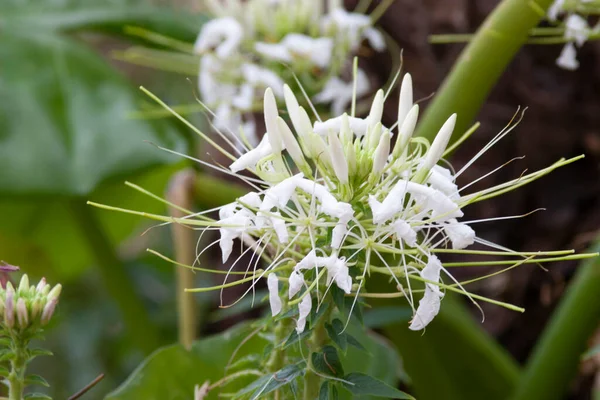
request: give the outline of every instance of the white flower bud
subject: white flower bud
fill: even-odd
[[[452,135],[455,125],[457,116],[456,114],[452,114],[443,125],[436,136],[425,158],[422,169],[428,172],[440,160]]]
[[[379,122],[373,126],[371,126],[367,134],[367,148],[370,150],[374,150],[377,146],[379,143],[380,139],[383,129],[383,125]]]
[[[273,92],[271,88],[266,88],[264,95],[264,117],[268,140],[271,146],[272,152],[275,154],[280,154],[283,148],[281,135],[278,129],[277,120],[278,116],[277,104]]]
[[[299,125],[298,127],[294,126],[299,137],[305,137],[310,134],[313,130],[313,126],[310,119],[309,115],[303,107],[299,107],[298,111]]]
[[[300,131],[302,130],[301,120],[300,113],[300,107],[298,102],[293,92],[289,86],[286,83],[283,88],[284,92],[284,98],[286,106],[290,119],[295,130],[298,135],[301,135]]]
[[[397,119],[398,117],[398,127],[401,127],[406,117],[413,106],[413,94],[412,79],[410,74],[406,73],[401,84],[399,102]]]
[[[393,157],[395,158],[399,157],[406,148],[414,132],[418,118],[419,112],[419,107],[416,103],[410,110],[399,127],[399,134],[396,141],[393,152]]]
[[[353,134],[351,129],[348,115],[345,112],[341,117],[340,138],[341,142],[345,145],[348,143],[352,143],[353,141]]]
[[[28,326],[28,316],[26,304],[24,298],[20,298],[17,302],[16,308],[17,320],[20,327],[24,329]]]
[[[281,135],[282,140],[284,145],[286,149],[289,153],[291,157],[298,166],[305,164],[305,160],[303,154],[297,141],[293,134],[286,123],[281,117],[277,117],[277,122],[278,130]]]
[[[276,273],[270,273],[267,279],[267,283],[269,294],[269,298],[272,316],[279,314],[282,308],[282,304],[281,300],[279,296],[278,285],[278,279]]]
[[[376,124],[381,122],[383,112],[384,102],[384,91],[381,89],[379,89],[376,94],[373,101],[368,118],[369,123],[372,127]]]
[[[355,174],[357,170],[356,153],[353,143],[350,142],[345,145],[344,151],[345,153],[348,166],[349,175],[353,175]]]
[[[389,156],[390,146],[390,132],[386,129],[381,136],[379,143],[373,155],[373,174],[377,175],[381,173],[387,162]]]
[[[341,143],[336,133],[329,131],[328,136],[330,154],[333,167],[335,173],[340,182],[340,183],[344,184],[348,183],[348,165],[346,161],[343,148]]]

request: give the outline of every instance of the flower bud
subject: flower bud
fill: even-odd
[[[23,329],[27,328],[29,321],[27,309],[26,304],[24,298],[20,298],[17,302],[16,309],[17,318],[19,326]]]
[[[381,122],[383,112],[384,100],[384,91],[381,89],[379,89],[376,94],[372,104],[368,118],[369,123],[372,127],[376,124]]]
[[[54,299],[48,302],[47,302],[43,309],[41,320],[42,325],[47,325],[50,320],[54,312],[56,306],[58,302],[58,299]]]
[[[390,146],[390,132],[386,129],[381,136],[379,143],[373,155],[373,174],[379,175],[382,171],[387,162],[389,156]]]
[[[31,318],[34,319],[39,318],[37,317],[41,316],[44,305],[44,301],[40,298],[36,298],[33,302],[33,303],[31,307]]]
[[[349,175],[353,175],[356,174],[357,170],[356,152],[354,146],[355,145],[351,142],[345,144],[344,151],[346,158],[348,166]]]
[[[410,74],[406,73],[401,84],[399,102],[397,119],[398,117],[398,127],[401,127],[406,117],[413,106],[413,96],[412,79]]]
[[[350,127],[350,124],[348,116],[345,112],[341,118],[340,134],[340,138],[341,142],[345,145],[348,143],[352,143],[353,141],[353,133]]]
[[[20,283],[18,288],[18,292],[20,293],[24,293],[28,291],[29,287],[29,280],[27,274],[24,274],[21,278]]]
[[[421,172],[417,173],[419,180],[425,179],[426,175],[431,169],[441,158],[444,153],[453,131],[456,121],[457,114],[452,114],[440,129],[431,146],[425,157]]]
[[[378,146],[383,128],[381,121],[374,125],[376,126],[370,127],[368,134],[367,132],[367,147],[369,150],[373,150]]]
[[[394,147],[393,153],[393,157],[395,158],[399,157],[406,148],[413,134],[417,122],[419,111],[419,107],[416,103],[410,110],[399,127],[399,134]]]
[[[277,122],[278,130],[285,146],[290,155],[296,164],[296,165],[300,166],[305,164],[305,159],[296,139],[286,123],[281,117],[277,117]]]
[[[40,292],[48,285],[45,278],[43,276],[36,287],[36,291],[39,292]]]
[[[299,127],[294,126],[299,137],[304,137],[308,135],[313,131],[313,127],[309,115],[303,107],[299,107],[298,115],[299,121]]]
[[[15,308],[14,302],[15,292],[13,287],[10,281],[6,284],[6,298],[5,296],[6,301],[5,306],[4,321],[7,327],[12,328],[14,325],[14,306]]]
[[[277,122],[278,113],[276,101],[273,92],[271,88],[266,88],[264,95],[264,117],[267,135],[273,154],[279,154],[283,150],[281,135],[278,129]]]
[[[61,284],[57,284],[50,292],[47,296],[47,301],[58,300],[58,298],[61,292],[62,288]]]
[[[348,165],[346,161],[343,148],[341,143],[336,133],[329,131],[328,134],[329,147],[331,159],[334,171],[337,177],[342,185],[348,183]]]
[[[295,96],[289,86],[286,83],[284,86],[284,98],[286,106],[292,125],[298,134],[301,129],[301,124],[299,110],[300,106]]]

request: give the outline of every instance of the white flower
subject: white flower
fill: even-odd
[[[565,39],[570,41],[574,41],[578,46],[582,46],[587,39],[590,33],[590,29],[586,19],[576,14],[570,14],[565,21]]]
[[[560,67],[567,70],[575,70],[579,68],[579,62],[576,57],[577,53],[575,47],[573,43],[567,43],[563,48],[560,55],[556,60],[556,64]]]
[[[303,274],[295,270],[293,270],[290,275],[289,278],[289,300],[293,297],[301,290],[304,285],[304,278]]]
[[[293,62],[296,58],[308,60],[317,67],[322,68],[329,66],[331,59],[334,44],[333,39],[327,37],[315,38],[302,34],[290,33],[285,36],[281,42],[277,43],[272,43],[256,42],[255,47],[256,51],[263,56],[273,60],[285,62]]]
[[[469,226],[465,224],[460,223],[455,219],[450,219],[447,224],[445,224],[443,229],[450,239],[451,240],[453,249],[463,249],[473,244],[475,240],[475,231]]]
[[[272,316],[276,316],[281,312],[282,306],[281,298],[279,296],[278,279],[276,274],[270,273],[267,278],[267,283],[269,294],[269,298]]]
[[[214,47],[216,55],[222,59],[229,57],[238,49],[243,37],[243,28],[239,22],[235,19],[230,17],[226,17],[212,20],[204,24],[199,36],[194,46],[195,52],[204,53]]]
[[[359,68],[357,78],[356,93],[353,89],[353,82],[346,82],[335,76],[333,77],[326,83],[321,92],[315,95],[313,100],[317,103],[331,103],[331,111],[333,115],[341,115],[351,102],[354,94],[358,98],[359,98],[368,92],[370,87],[366,73]]]

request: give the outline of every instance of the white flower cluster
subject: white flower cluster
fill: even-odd
[[[288,271],[288,298],[293,299],[304,287],[315,288],[321,276],[319,272],[314,275],[313,284],[308,284],[304,275],[306,270],[327,271],[326,286],[334,284],[347,294],[360,291],[370,265],[360,265],[357,255],[363,251],[378,257],[397,282],[399,290],[404,290],[397,277],[417,276],[425,284],[424,295],[416,311],[410,329],[417,330],[424,328],[438,312],[443,293],[440,289],[440,271],[445,269],[432,251],[449,243],[453,249],[462,249],[474,243],[476,234],[468,225],[458,221],[463,215],[461,209],[470,199],[461,196],[455,182],[455,175],[448,169],[437,164],[443,155],[454,127],[456,116],[450,116],[429,148],[421,140],[413,150],[409,145],[417,121],[419,106],[413,103],[411,76],[406,74],[402,83],[398,117],[398,136],[392,149],[392,131],[381,124],[384,100],[383,90],[377,93],[368,117],[363,119],[345,115],[312,124],[306,110],[300,106],[289,87],[284,87],[285,102],[296,136],[278,113],[273,91],[267,88],[264,98],[266,134],[258,146],[239,157],[229,168],[234,172],[246,169],[261,177],[265,186],[220,209],[220,244],[224,262],[230,257],[234,238],[268,244],[279,250],[267,270],[272,314],[281,312],[277,271]],[[301,296],[297,331],[303,331],[312,304],[310,289]],[[381,253],[396,249],[403,254],[400,268],[391,268]],[[284,149],[301,172],[294,174],[282,155]],[[353,282],[350,267],[355,267],[359,283]],[[318,246],[315,239],[330,237],[325,245]]]
[[[260,99],[265,89],[269,86],[277,97],[283,98],[283,82],[293,75],[282,65],[287,65],[305,87],[314,88],[315,102],[331,104],[333,114],[340,114],[347,107],[352,95],[352,85],[345,82],[339,76],[349,60],[365,38],[376,51],[382,51],[385,47],[385,42],[380,32],[373,28],[370,16],[346,11],[339,2],[330,1],[326,12],[321,0],[298,1],[294,0],[229,0],[224,2],[213,0],[207,3],[217,17],[203,26],[195,44],[195,52],[201,55],[199,74],[199,88],[202,100],[214,113],[213,123],[215,128],[232,136],[242,135],[253,146],[258,142],[252,112],[260,110]],[[360,72],[357,91],[359,96],[368,92],[369,86],[365,74]]]
[[[556,60],[556,64],[560,67],[567,70],[576,70],[579,66],[579,62],[577,59],[577,54],[576,47],[581,47],[588,39],[593,34],[600,33],[600,24],[596,24],[593,28],[589,25],[587,19],[573,12],[569,12],[565,18],[564,23],[565,30],[564,33],[564,38],[567,42],[563,48],[560,55]],[[548,11],[548,18],[552,21],[556,21],[559,15],[564,12],[563,7],[566,0],[555,0]],[[592,1],[590,0],[578,0],[583,5]]]

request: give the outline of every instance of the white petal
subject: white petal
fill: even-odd
[[[363,35],[367,40],[373,49],[379,52],[385,50],[386,46],[385,40],[382,34],[376,29],[371,27],[371,28],[364,29]]]
[[[434,255],[429,255],[428,261],[425,267],[421,270],[420,275],[421,277],[430,281],[440,283],[440,272],[442,268],[442,265],[439,259]],[[438,286],[434,284],[430,283],[425,283],[431,290],[435,292],[441,297],[443,294]]]
[[[259,208],[262,202],[259,195],[254,192],[250,192],[245,195],[239,198],[239,202],[243,203],[251,207],[255,208]]]
[[[267,283],[269,294],[269,298],[272,316],[279,314],[282,308],[282,304],[281,300],[279,296],[278,283],[278,279],[276,274],[270,273],[267,279]]]
[[[349,270],[344,259],[337,258],[337,257],[332,256],[327,258],[325,266],[326,266],[328,273],[327,281],[330,282],[333,280],[339,288],[347,294],[351,292],[352,283],[352,279],[349,275]]]
[[[202,53],[210,50],[211,48],[216,47],[216,53],[219,58],[224,59],[229,57],[236,51],[242,41],[243,33],[243,29],[241,25],[235,18],[229,17],[214,19],[204,24],[199,36],[194,46],[195,52]]]
[[[457,222],[456,219],[451,219],[448,224],[445,224],[443,229],[450,239],[451,240],[453,249],[463,249],[473,244],[475,240],[476,235],[474,230],[469,226],[465,224]]]
[[[297,333],[302,333],[305,328],[307,318],[310,313],[312,306],[312,302],[311,298],[310,293],[303,297],[298,307],[299,309],[299,315],[296,328]]]
[[[346,161],[343,148],[341,143],[337,134],[330,130],[328,134],[328,138],[331,161],[332,161],[334,171],[340,183],[344,184],[348,182],[348,165]]]
[[[314,38],[306,35],[295,33],[289,33],[283,38],[282,43],[292,56],[310,59],[315,65],[321,68],[325,68],[330,64],[333,47],[334,46],[333,39],[328,37]]]
[[[438,165],[434,165],[429,174],[427,181],[433,188],[438,190],[445,194],[449,197],[454,200],[458,199],[460,197],[457,185],[453,182],[453,178],[449,170],[445,168]]]
[[[269,211],[274,207],[282,209],[286,207],[288,202],[298,186],[299,182],[303,179],[303,173],[298,174],[285,179],[279,183],[265,191],[263,201],[260,207],[260,211]]]
[[[317,266],[319,256],[317,258],[315,250],[311,250],[303,259],[298,262],[294,268],[294,270],[298,270],[297,271],[305,269],[311,269]]]
[[[396,235],[410,246],[415,248],[416,244],[417,234],[415,230],[406,221],[402,220],[396,220],[392,225],[393,228]]]
[[[287,62],[292,62],[292,57],[287,47],[280,43],[272,43],[256,42],[255,45],[255,49],[260,55],[272,60]]]
[[[323,122],[316,121],[313,128],[314,132],[322,136],[326,136],[330,131],[336,133],[341,132],[343,124],[343,116],[339,116],[328,120]],[[351,131],[358,137],[362,137],[366,134],[368,126],[368,121],[364,119],[353,117],[347,117]]]
[[[589,26],[586,19],[576,14],[571,14],[566,18],[565,23],[566,28],[564,35],[565,39],[571,41],[575,41],[578,46],[582,46],[588,38],[590,31]]]
[[[265,135],[257,147],[249,151],[241,156],[235,161],[229,167],[232,172],[237,172],[246,169],[250,168],[254,168],[259,161],[267,156],[272,154],[272,149],[270,144]]]
[[[439,313],[441,302],[441,297],[428,286],[426,286],[423,298],[419,301],[419,305],[408,329],[415,331],[424,329],[434,318]]]
[[[270,220],[276,233],[279,242],[283,244],[287,243],[289,239],[289,234],[286,227],[285,222],[283,219],[276,217],[281,217],[281,214],[278,212],[274,212],[275,217],[270,217]]]
[[[283,119],[280,117],[277,118],[277,123],[279,130],[284,146],[287,150],[294,161],[297,165],[304,164],[305,162],[303,154],[297,141],[290,129]]]
[[[280,98],[283,97],[283,86],[284,84],[282,80],[277,74],[270,70],[251,63],[244,63],[241,67],[243,77],[245,81],[253,86],[258,86],[271,88],[275,96]]]
[[[295,270],[290,274],[288,283],[289,287],[289,299],[290,299],[294,296],[300,291],[304,284],[304,279],[303,274]]]

